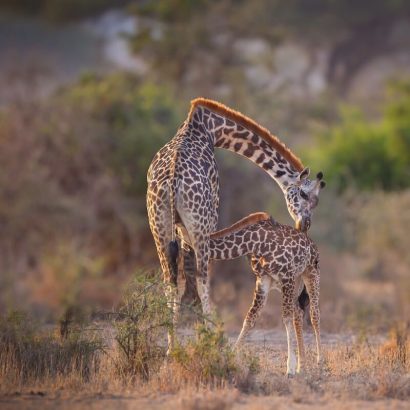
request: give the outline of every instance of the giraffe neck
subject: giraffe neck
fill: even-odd
[[[188,119],[192,125],[193,129],[211,139],[215,147],[229,150],[247,158],[265,171],[276,181],[283,191],[290,185],[295,183],[296,179],[303,168],[303,164],[275,137],[267,130],[245,116],[211,100],[197,99],[192,102],[192,107]]]
[[[254,253],[261,239],[261,234],[265,238],[266,229],[271,229],[274,223],[273,219],[266,212],[258,212],[247,216],[243,218],[229,227],[213,233],[210,236],[210,249],[211,259],[218,260],[223,260],[232,259]]]

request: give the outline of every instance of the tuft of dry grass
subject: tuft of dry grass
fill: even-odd
[[[103,347],[101,339],[96,334],[75,332],[64,338],[60,338],[52,331],[40,331],[24,314],[13,312],[0,320],[0,379],[2,388],[9,386],[24,386],[46,381],[55,381],[61,379],[67,380],[76,379],[81,383],[89,381],[93,376],[99,372],[100,357]]]

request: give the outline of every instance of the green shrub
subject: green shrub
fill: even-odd
[[[166,332],[172,329],[172,312],[167,303],[164,290],[164,285],[159,275],[148,274],[144,273],[137,276],[128,288],[121,308],[118,313],[118,318],[115,323],[117,333],[116,340],[119,351],[119,356],[117,362],[117,371],[127,379],[139,377],[147,381],[151,375],[157,372],[165,357],[166,350],[164,341]]]
[[[208,385],[217,386],[221,386],[227,383],[232,383],[242,389],[248,389],[253,375],[259,372],[259,361],[257,357],[249,352],[242,350],[239,352],[234,351],[223,331],[222,326],[220,323],[213,327],[209,327],[207,323],[201,323],[196,325],[194,337],[189,338],[185,345],[180,344],[171,353],[172,363],[177,369],[183,381],[195,384],[197,386]]]
[[[199,384],[205,384],[208,382],[214,382],[219,383],[223,380],[231,380],[237,370],[237,366],[234,352],[228,342],[220,326],[214,329],[204,324],[199,324],[196,328],[195,338],[189,339],[186,346],[178,346],[172,354],[173,359],[186,370],[190,376],[194,378]]]
[[[143,273],[137,275],[131,284],[127,289],[122,306],[118,312],[117,319],[114,323],[116,328],[116,342],[119,353],[116,363],[117,371],[124,379],[150,381],[157,376],[161,379],[161,370],[165,372],[171,372],[173,378],[177,378],[181,386],[186,384],[203,385],[221,385],[226,382],[244,386],[249,382],[249,377],[256,373],[260,367],[256,357],[242,350],[240,357],[234,351],[223,331],[220,323],[213,327],[208,326],[212,321],[215,325],[215,321],[198,314],[198,322],[195,328],[195,336],[177,344],[166,362],[166,335],[169,330],[174,331],[172,319],[172,313],[165,296],[165,286],[159,274]]]
[[[367,190],[381,189],[386,190],[404,189],[410,185],[410,81],[395,82],[390,88],[390,97],[384,108],[382,119],[378,122],[368,122],[360,111],[346,108],[342,112],[340,123],[330,129],[319,138],[317,145],[311,152],[311,162],[324,171],[327,179],[341,191],[351,187]]]

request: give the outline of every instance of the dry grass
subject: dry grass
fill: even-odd
[[[184,360],[163,359],[159,370],[148,379],[118,377],[118,360],[122,353],[116,345],[104,350],[96,346],[94,338],[85,345],[87,338],[84,334],[75,343],[61,340],[55,335],[39,340],[38,336],[18,337],[19,343],[13,346],[12,338],[2,337],[0,382],[1,402],[12,406],[25,401],[47,399],[47,403],[58,403],[62,400],[77,398],[74,407],[80,408],[91,402],[100,403],[103,408],[115,408],[115,402],[125,408],[133,404],[155,409],[160,408],[166,402],[169,408],[205,410],[239,408],[272,408],[272,403],[282,404],[292,408],[300,406],[320,407],[332,403],[338,408],[358,408],[364,406],[365,402],[394,404],[399,409],[410,397],[410,344],[408,327],[403,325],[394,327],[389,338],[379,342],[375,339],[354,343],[340,342],[332,346],[324,335],[324,360],[320,367],[315,366],[313,352],[308,351],[306,372],[289,380],[285,375],[286,353],[282,346],[265,344],[257,342],[249,346],[258,358],[258,367],[250,371],[249,358],[232,358],[232,365],[242,363],[242,367],[231,371],[236,377],[205,377],[198,346],[204,347],[203,341],[190,340],[186,351],[178,353],[189,355],[188,362]],[[209,355],[207,365],[212,364]],[[22,359],[16,360],[19,353]],[[220,368],[228,369],[219,363]],[[215,358],[217,367],[219,358]]]
[[[285,376],[286,362],[285,336],[282,329],[271,332],[261,331],[255,332],[251,342],[237,353],[232,350],[231,343],[219,326],[212,330],[200,323],[193,333],[183,331],[180,336],[181,343],[169,358],[165,356],[165,334],[170,326],[170,311],[163,295],[162,283],[154,274],[139,277],[131,286],[118,313],[98,322],[88,322],[83,318],[76,323],[74,313],[65,315],[58,326],[37,326],[26,316],[14,313],[0,321],[0,403],[11,407],[46,400],[44,406],[53,404],[60,406],[66,400],[72,401],[72,406],[80,408],[91,404],[108,408],[140,406],[153,409],[160,408],[191,409],[272,408],[272,403],[289,408],[331,406],[338,408],[355,408],[369,402],[394,404],[397,408],[410,399],[410,323],[397,322],[388,333],[376,335],[362,331],[355,336],[347,337],[342,334],[323,334],[323,361],[320,366],[316,365],[313,350],[309,349],[312,334],[307,333],[308,344],[306,367],[303,374],[290,379]],[[342,407],[349,402],[351,407]]]

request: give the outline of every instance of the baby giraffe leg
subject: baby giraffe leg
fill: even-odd
[[[254,326],[262,310],[266,303],[271,284],[271,278],[268,276],[262,276],[256,278],[256,284],[253,301],[251,307],[248,312],[244,321],[242,329],[238,338],[235,344],[235,348],[238,347],[249,332]]]
[[[303,311],[297,304],[294,308],[294,327],[296,335],[298,354],[297,373],[301,373],[303,369],[305,356],[304,344],[303,335]]]
[[[294,312],[295,308],[294,303],[294,282],[290,282],[285,284],[282,288],[283,299],[282,300],[282,315],[284,324],[286,328],[287,336],[288,348],[287,371],[287,376],[293,376],[296,372],[297,367],[297,363],[295,351],[295,342],[296,342],[294,322]]]
[[[320,330],[320,321],[319,300],[319,296],[320,278],[318,270],[314,270],[307,274],[304,280],[310,300],[310,311],[311,323],[315,333],[316,339],[317,362],[319,365],[321,358],[321,353]]]

